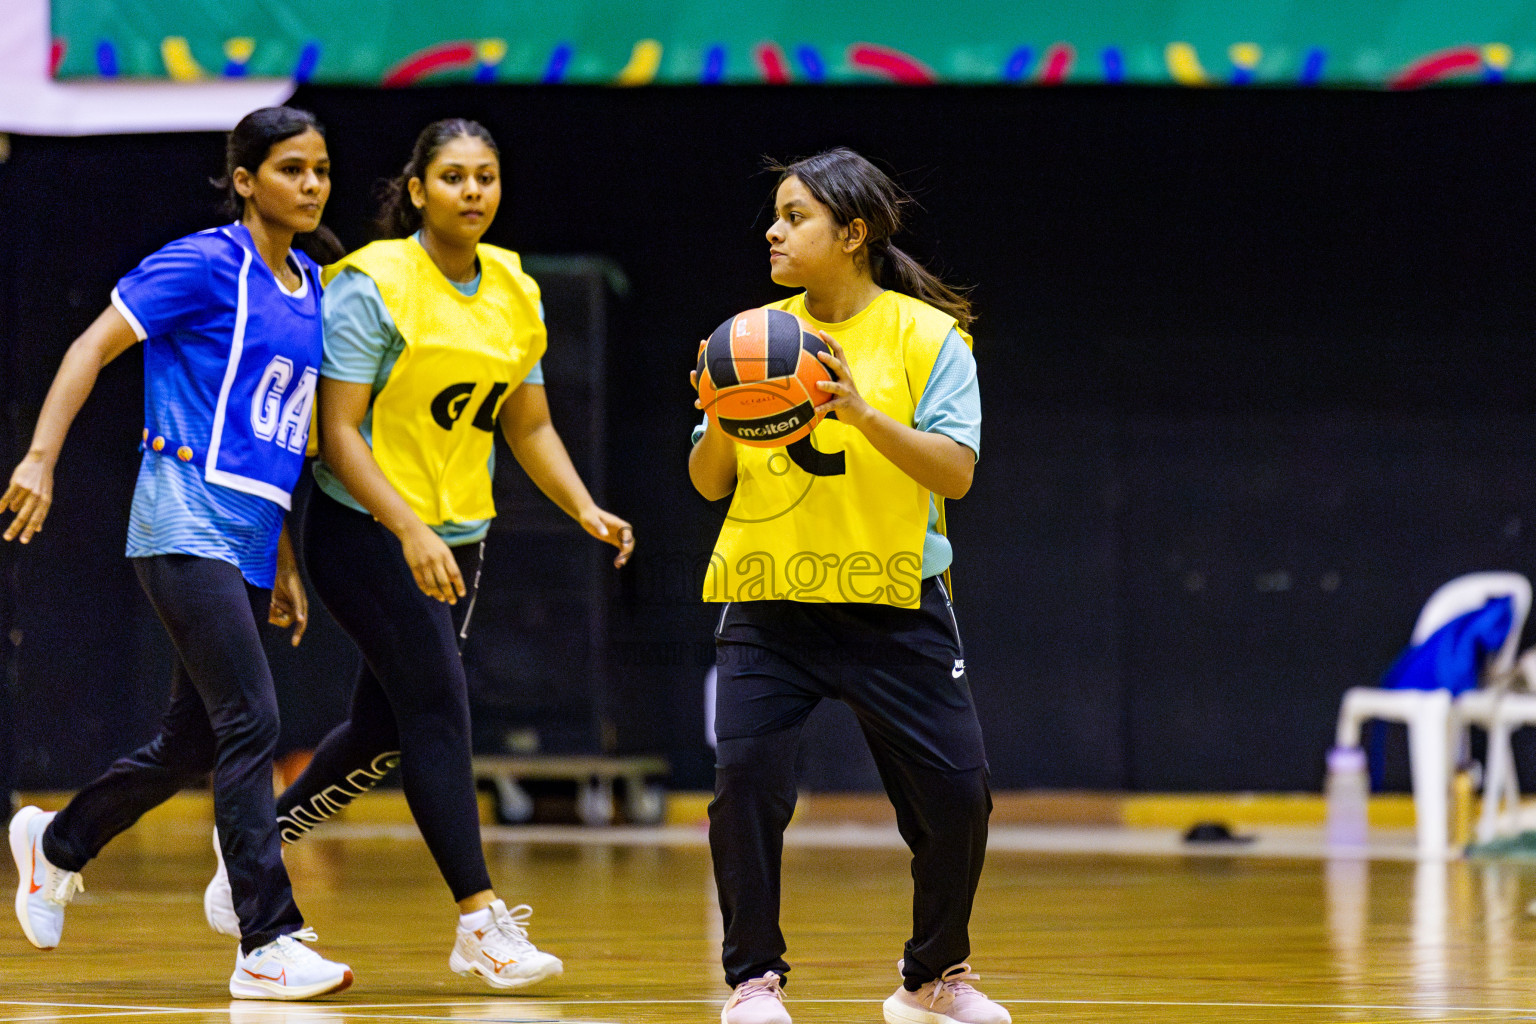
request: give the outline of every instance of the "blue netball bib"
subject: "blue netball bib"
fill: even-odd
[[[303,463],[323,346],[319,268],[303,254],[289,254],[303,284],[293,293],[286,291],[261,259],[246,228],[239,223],[186,236],[151,255],[119,282],[112,299],[145,344],[145,450],[200,467],[208,483],[255,495],[286,508]]]

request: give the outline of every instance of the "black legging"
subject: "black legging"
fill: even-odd
[[[836,603],[814,604],[780,600],[732,603],[724,610],[717,638],[716,792],[709,808],[711,849],[724,927],[723,960],[727,983],[733,987],[772,970],[784,978],[790,969],[779,924],[782,838],[796,803],[795,759],[800,729],[821,699],[841,699],[854,711],[896,812],[899,832],[913,853],[913,932],[902,953],[904,986],[914,991],[970,955],[968,925],[984,859],[991,802],[982,735],[964,666],[964,654],[947,596],[936,577],[924,581],[919,609]]]
[[[491,888],[480,840],[479,814],[470,762],[470,718],[466,678],[460,654],[460,640],[467,631],[477,589],[481,552],[479,543],[452,548],[469,592],[454,607],[422,594],[406,562],[398,539],[370,516],[347,507],[316,488],[306,516],[304,545],[310,579],[325,607],[358,646],[363,658],[347,718],[326,736],[303,774],[277,799],[277,817],[283,840],[292,841],[378,783],[398,761],[405,796],[414,818],[456,901]]]
[[[272,761],[279,730],[278,705],[260,634],[268,614],[271,592],[247,584],[236,566],[210,558],[173,554],[132,559],[137,576],[176,648],[170,705],[154,740],[116,762],[77,794],[49,826],[41,843],[47,860],[67,871],[79,871],[116,835],[183,788],[196,785],[212,770],[216,823],[246,952],[303,927],[281,856],[278,833],[273,823]]]

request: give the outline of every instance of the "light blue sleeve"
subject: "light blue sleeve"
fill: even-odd
[[[917,430],[940,433],[971,449],[979,460],[981,408],[975,359],[971,351],[957,331],[952,330],[943,343],[915,412],[915,425]]]
[[[524,378],[522,383],[543,386],[545,382],[542,367],[542,360],[536,362]],[[541,298],[538,303],[538,314],[541,321],[546,321],[545,308]]]
[[[386,355],[403,342],[375,282],[361,271],[349,267],[342,270],[325,289],[323,300],[323,314],[325,337],[321,376],[348,382],[374,384]]]

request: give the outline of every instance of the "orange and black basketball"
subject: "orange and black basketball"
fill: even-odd
[[[821,420],[821,407],[834,396],[816,387],[818,382],[834,379],[817,355],[829,351],[827,344],[796,316],[781,310],[759,308],[741,312],[719,326],[699,349],[698,388],[702,406],[724,433],[743,444],[756,447],[781,447],[807,436]]]

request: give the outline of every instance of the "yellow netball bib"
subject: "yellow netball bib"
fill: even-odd
[[[538,285],[522,270],[517,253],[485,244],[476,247],[482,277],[475,295],[466,296],[453,287],[414,238],[374,242],[324,269],[325,283],[349,265],[369,276],[375,283],[406,345],[373,403],[372,433],[373,455],[388,480],[425,524],[491,519],[495,514],[488,464],[500,405],[546,351],[547,336],[538,311]]]
[[[711,557],[704,588],[705,601],[792,600],[810,602],[853,602],[915,607],[919,604],[922,558],[931,494],[872,446],[859,430],[828,418],[801,442],[779,449],[736,445],[737,484],[728,516]],[[819,322],[807,312],[802,294],[769,306],[789,311],[841,343],[860,394],[871,405],[909,427],[936,360],[955,319],[917,299],[888,290],[851,319],[834,325]]]

